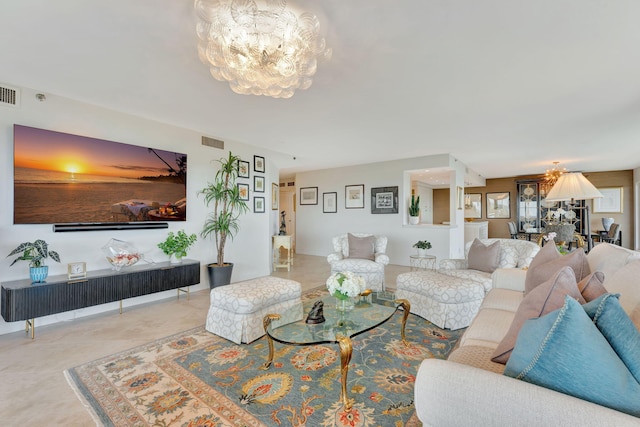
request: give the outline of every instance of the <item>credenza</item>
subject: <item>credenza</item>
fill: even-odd
[[[31,331],[31,338],[35,337],[35,318],[112,302],[120,301],[120,312],[122,312],[122,299],[131,298],[174,289],[178,289],[178,298],[181,291],[188,293],[188,286],[200,283],[200,262],[191,260],[184,260],[179,264],[173,264],[168,262],[136,265],[119,271],[109,269],[88,271],[86,278],[70,279],[65,275],[49,276],[44,283],[33,283],[28,279],[3,282],[1,286],[1,315],[6,322],[26,320],[26,332]]]

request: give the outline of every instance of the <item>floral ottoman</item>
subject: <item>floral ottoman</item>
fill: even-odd
[[[295,281],[271,276],[267,276],[215,288],[210,291],[210,306],[207,316],[205,328],[206,330],[238,344],[252,342],[265,334],[263,323],[264,316],[272,313],[281,315],[281,322],[286,323],[302,320],[303,312],[301,297],[301,284]]]
[[[439,327],[453,330],[467,327],[476,315],[485,296],[484,286],[480,283],[427,270],[404,273],[397,276],[396,283],[396,298],[406,299],[411,302],[411,312],[424,318]]]

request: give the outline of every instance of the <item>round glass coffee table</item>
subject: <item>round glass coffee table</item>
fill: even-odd
[[[403,315],[401,330],[401,336],[404,345],[408,345],[405,336],[406,321],[410,312],[410,304],[408,300],[401,299],[395,300],[386,300],[378,297],[379,293],[372,293],[365,297],[361,297],[352,310],[344,312],[336,310],[336,300],[333,296],[322,297],[324,322],[316,324],[306,323],[305,319],[291,323],[285,324],[279,323],[280,315],[276,314],[268,314],[263,320],[269,347],[269,356],[267,362],[263,363],[262,369],[269,369],[274,359],[274,341],[288,345],[314,345],[328,343],[337,343],[340,348],[341,370],[341,399],[346,411],[350,411],[354,401],[348,398],[347,389],[347,382],[348,368],[353,350],[351,338],[376,327],[386,322],[402,307]]]

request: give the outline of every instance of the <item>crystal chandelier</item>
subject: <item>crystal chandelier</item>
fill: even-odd
[[[198,50],[200,59],[209,66],[212,76],[219,81],[228,81],[231,89],[238,94],[264,95],[279,98],[290,98],[297,89],[308,89],[312,83],[312,78],[316,71],[318,59],[330,59],[331,49],[326,47],[325,39],[319,33],[319,22],[316,16],[308,12],[298,15],[287,7],[286,0],[194,0],[194,6],[198,20],[196,31],[199,39]]]
[[[567,172],[566,168],[559,168],[559,162],[554,160],[553,164],[553,168],[546,170],[541,187],[542,193],[548,193],[562,175]]]

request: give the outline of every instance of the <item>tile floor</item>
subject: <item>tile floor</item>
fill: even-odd
[[[201,290],[191,293],[189,301],[183,296],[128,308],[124,301],[124,312],[121,316],[117,310],[71,321],[38,327],[36,318],[36,340],[22,332],[0,335],[0,425],[9,427],[26,426],[92,426],[94,422],[66,381],[62,371],[72,367],[204,324],[209,302],[208,290]],[[272,275],[299,281],[304,290],[323,285],[330,271],[325,257],[302,255],[296,255],[290,272],[280,269]],[[386,267],[386,283],[393,288],[397,274],[408,271],[410,267],[391,265]]]

